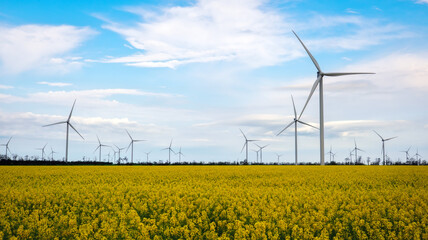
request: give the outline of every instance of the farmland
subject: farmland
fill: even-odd
[[[212,166],[1,166],[0,171],[0,239],[27,239],[31,238],[44,239],[64,238],[71,239],[231,239],[428,239],[428,169],[422,166]]]

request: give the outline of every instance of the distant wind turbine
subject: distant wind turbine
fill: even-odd
[[[102,160],[101,155],[101,151],[102,147],[110,147],[109,145],[105,145],[101,143],[99,138],[97,135],[97,137],[99,144],[95,150],[94,149],[94,154],[99,148],[99,159],[100,163],[102,161],[101,158]]]
[[[246,151],[246,159],[244,160],[244,164],[248,164],[248,142],[252,142],[257,141],[259,140],[251,140],[247,139],[246,135],[245,135],[241,129],[240,130],[245,139],[245,142],[242,149],[241,150],[241,154],[245,147]]]
[[[269,145],[266,145],[262,147],[257,144],[255,144],[258,148],[259,146],[260,156],[260,163],[264,162],[262,160],[262,153],[263,149],[267,147]]]
[[[149,161],[149,155],[151,152],[152,151],[148,152],[145,152],[146,156],[146,160],[148,164]]]
[[[414,157],[416,157],[416,160],[419,167],[420,164],[420,160],[422,156],[418,153],[418,148]]]
[[[1,146],[5,146],[5,150],[6,150],[5,154],[6,160],[8,159],[7,154],[9,150],[10,155],[11,154],[12,154],[9,148],[9,144],[12,138],[11,136],[10,138],[6,144],[1,144]]]
[[[324,113],[323,106],[324,108],[323,97],[323,76],[329,76],[333,77],[346,75],[367,74],[373,74],[375,73],[363,72],[357,72],[339,73],[333,72],[335,73],[324,73],[321,69],[319,65],[308,49],[304,44],[297,34],[293,31],[294,34],[297,38],[311,59],[313,63],[317,69],[317,78],[313,85],[313,86],[306,102],[299,117],[299,120],[304,111],[310,99],[319,84],[319,105],[320,111],[319,109],[320,115],[320,164],[323,165],[325,164],[324,157]]]
[[[408,151],[400,151],[403,152],[406,154],[406,161],[409,161],[410,157],[409,156],[409,152],[411,148],[411,146],[406,150]]]
[[[133,164],[133,146],[134,142],[138,142],[145,141],[147,140],[137,140],[133,139],[127,130],[126,131],[131,140],[130,144],[128,146],[127,150],[128,152],[130,146],[131,148],[131,164]]]
[[[51,124],[45,125],[43,127],[51,126],[54,125],[61,124],[65,123],[67,127],[66,134],[66,147],[65,162],[68,162],[68,147],[69,131],[69,127],[70,127],[84,140],[83,136],[78,132],[70,122],[70,121],[75,104],[76,100],[74,102],[68,118],[67,121],[63,121]]]
[[[332,161],[332,156],[335,156],[334,155],[334,153],[332,151],[332,146],[330,146],[330,150],[327,154],[331,155],[330,156],[330,164]],[[334,157],[333,157],[333,161],[334,161]]]
[[[176,153],[176,155],[179,155],[179,164],[181,161],[181,156],[185,156],[184,155],[181,151],[181,147],[180,146],[179,152]]]
[[[285,127],[284,129],[280,131],[277,135],[278,136],[293,124],[294,124],[295,128],[295,165],[299,164],[298,163],[298,152],[297,135],[297,123],[300,123],[314,128],[318,129],[318,128],[311,125],[300,120],[300,117],[302,116],[297,117],[297,114],[294,102],[293,96],[291,95],[293,105],[294,113],[294,120]]]
[[[358,159],[358,151],[360,151],[364,152],[365,151],[357,147],[356,141],[354,138],[354,147],[355,145],[353,152],[354,150],[355,158],[355,164],[357,163]]]
[[[260,162],[259,161],[259,151],[261,150],[251,150],[254,151],[256,154],[256,160],[257,158],[256,163]]]
[[[54,157],[53,159],[53,154],[57,152],[53,151],[52,146],[51,148],[51,161],[53,161]]]
[[[44,146],[45,147],[40,148],[37,148],[37,150],[41,150],[42,154],[42,161],[44,161],[45,148],[47,146],[47,142]]]
[[[124,148],[120,148],[116,145],[114,145],[118,150],[118,164],[120,164],[121,159],[120,154],[121,150],[126,149]]]
[[[170,143],[169,147],[162,149],[163,150],[168,150],[169,152],[168,162],[170,165],[171,161],[170,160],[171,156],[171,152],[173,152],[175,154],[174,150],[170,147],[172,147],[172,144],[173,138]]]
[[[279,166],[280,158],[282,155],[281,153],[281,155],[276,153],[275,153],[277,157],[278,164]]]
[[[383,165],[386,165],[386,161],[385,154],[386,156],[385,147],[385,142],[391,140],[395,138],[397,138],[397,136],[385,139],[378,133],[374,130],[373,131],[381,138],[382,142],[382,147],[383,161]]]

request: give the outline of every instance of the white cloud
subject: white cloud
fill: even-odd
[[[61,87],[69,86],[73,85],[70,83],[54,82],[47,82],[43,81],[41,82],[37,82],[38,84],[52,86],[57,87]]]
[[[14,86],[1,85],[0,83],[0,89],[12,89],[13,87]]]
[[[54,71],[65,72],[72,68],[81,67],[81,62],[77,59],[62,55],[68,54],[90,37],[96,33],[88,27],[78,27],[66,25],[57,26],[45,25],[22,25],[17,27],[0,26],[0,60],[2,64],[2,71],[10,74],[14,74],[34,69],[41,69],[43,71]]]
[[[428,4],[428,0],[417,0],[416,3],[421,4]]]

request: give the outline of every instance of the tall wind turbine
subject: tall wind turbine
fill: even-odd
[[[100,163],[102,161],[101,158],[102,160],[101,155],[101,148],[104,147],[110,147],[109,145],[105,145],[101,143],[99,138],[97,135],[97,137],[99,144],[95,150],[94,149],[94,154],[99,148],[99,159]]]
[[[11,136],[10,138],[6,144],[1,144],[1,146],[5,146],[6,150],[5,154],[6,160],[8,159],[7,156],[8,151],[12,154],[9,148],[9,144],[12,138]]]
[[[318,129],[318,128],[311,125],[300,120],[301,114],[298,118],[297,115],[297,114],[294,102],[293,96],[291,95],[293,105],[294,113],[294,120],[285,127],[284,129],[280,131],[277,135],[278,136],[293,124],[294,124],[295,128],[295,165],[299,164],[298,163],[298,155],[297,134],[297,123],[300,123],[314,128]]]
[[[137,140],[133,139],[127,130],[126,131],[131,140],[130,144],[128,146],[127,150],[128,152],[130,145],[131,147],[131,164],[133,164],[133,143],[136,142],[147,141],[145,140]]]
[[[373,131],[381,138],[382,142],[382,147],[383,161],[383,165],[386,165],[385,150],[385,142],[391,140],[395,138],[397,138],[397,136],[395,137],[393,137],[385,139],[378,133],[374,130]]]
[[[257,144],[255,144],[258,148],[259,146],[260,156],[260,163],[262,163],[262,153],[263,149],[267,147],[269,145],[266,145],[262,147]]]
[[[313,86],[306,102],[299,117],[299,120],[304,111],[310,99],[319,84],[319,90],[320,122],[320,164],[325,166],[324,155],[324,126],[323,91],[323,76],[329,76],[333,77],[346,75],[367,74],[373,74],[375,73],[363,72],[357,72],[339,73],[335,72],[331,73],[324,73],[315,59],[307,48],[297,34],[293,31],[294,34],[304,48],[311,59],[313,63],[317,69],[317,78],[313,85]]]
[[[121,150],[126,149],[124,148],[120,148],[116,145],[114,145],[118,150],[118,164],[120,164],[120,160],[121,160],[120,154]]]
[[[67,127],[66,128],[66,147],[65,162],[68,162],[68,147],[69,131],[69,127],[70,127],[84,140],[83,136],[78,132],[70,122],[70,121],[75,104],[76,100],[74,102],[68,118],[67,121],[63,121],[51,124],[45,125],[43,127],[51,126],[54,125],[61,124],[65,123]]]
[[[403,152],[406,154],[406,161],[409,161],[410,157],[409,156],[409,152],[411,148],[411,146],[406,150],[408,151],[400,151]]]
[[[162,149],[163,150],[168,150],[169,152],[168,162],[170,165],[171,161],[170,160],[171,156],[171,152],[173,152],[175,154],[174,150],[172,148],[172,144],[173,138],[170,143],[169,147]]]
[[[42,154],[42,161],[44,161],[45,148],[47,146],[47,142],[44,146],[45,147],[40,148],[37,148],[37,150],[41,150]]]
[[[360,151],[364,152],[365,151],[357,147],[356,141],[354,138],[354,147],[355,145],[353,152],[354,150],[355,158],[355,164],[357,163],[358,159],[358,151]]]
[[[246,135],[245,135],[241,129],[240,130],[245,139],[245,142],[242,149],[241,150],[241,154],[245,147],[246,151],[246,159],[244,160],[244,164],[248,164],[248,143],[250,142],[259,141],[257,140],[251,140],[247,139]]]

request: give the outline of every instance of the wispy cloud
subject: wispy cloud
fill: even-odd
[[[428,4],[428,0],[417,0],[416,3],[421,4]]]
[[[73,85],[70,83],[54,82],[47,82],[43,81],[41,82],[37,82],[38,84],[52,86],[57,87],[61,87],[69,86]]]
[[[45,71],[65,72],[72,68],[80,67],[82,63],[79,59],[67,56],[72,50],[76,48],[89,38],[95,34],[95,31],[87,27],[78,27],[66,25],[55,26],[49,25],[23,25],[19,26],[0,26],[0,58],[2,71],[11,74],[15,74],[34,69]]]
[[[13,87],[14,86],[1,85],[0,83],[0,89],[12,89]]]

